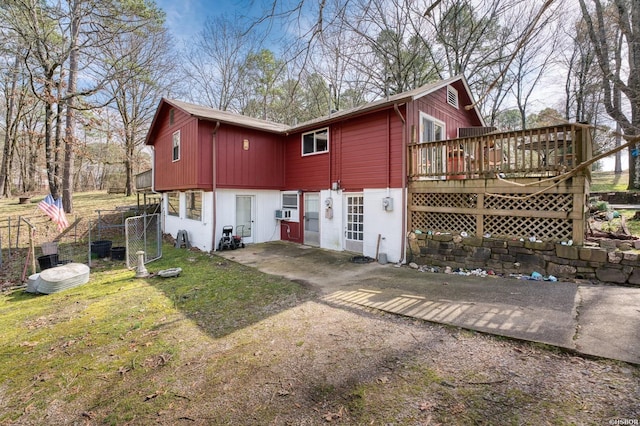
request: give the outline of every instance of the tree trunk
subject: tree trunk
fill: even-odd
[[[66,104],[65,152],[64,155],[64,167],[62,181],[63,207],[66,213],[71,213],[73,209],[73,198],[74,165],[75,155],[74,149],[75,143],[75,101],[77,85],[78,55],[79,56],[78,45],[79,18],[77,11],[79,2],[75,1],[72,4],[71,36],[70,45],[69,68],[68,85],[67,89],[68,97]]]
[[[45,103],[45,150],[46,162],[47,178],[51,195],[55,198],[58,194],[58,188],[55,176],[55,146],[52,135],[53,123],[53,104],[51,100],[53,97],[53,92],[51,88],[51,80],[45,80],[45,91],[44,95]]]
[[[16,92],[18,76],[17,68],[20,58],[16,56],[12,72],[11,88],[8,97],[8,103],[5,118],[6,129],[5,134],[5,142],[3,152],[2,161],[0,167],[0,196],[8,197],[11,195],[10,178],[12,159],[15,149],[16,138],[15,137],[18,117],[14,117]]]
[[[615,155],[615,159],[614,172],[616,174],[621,174],[622,172],[622,166],[621,151],[617,151]],[[617,124],[616,127],[615,148],[620,147],[621,145],[621,129],[619,124]]]

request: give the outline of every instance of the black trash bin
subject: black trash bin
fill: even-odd
[[[111,259],[114,260],[125,260],[126,251],[126,247],[112,247],[111,250]]]
[[[47,254],[49,255],[44,255],[40,256],[37,258],[40,268],[41,271],[54,267],[58,266],[58,254]]]
[[[105,258],[110,255],[111,249],[112,241],[108,240],[99,240],[91,243],[91,253],[97,255],[98,258]]]

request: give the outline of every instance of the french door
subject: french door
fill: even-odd
[[[364,198],[362,194],[351,194],[345,196],[345,250],[357,253],[363,253],[364,228]]]

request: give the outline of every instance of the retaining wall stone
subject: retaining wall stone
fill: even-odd
[[[620,252],[616,241],[602,240],[598,246],[589,245],[581,246],[565,245],[552,242],[538,242],[515,240],[503,240],[495,238],[485,238],[473,236],[465,237],[449,234],[417,234],[414,238],[410,238],[410,245],[413,258],[409,260],[423,265],[461,267],[471,269],[482,268],[504,274],[528,274],[538,272],[546,276],[551,275],[565,279],[571,278],[597,280],[609,283],[629,285],[640,287],[640,255],[630,250]]]

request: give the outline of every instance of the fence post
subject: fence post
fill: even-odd
[[[91,220],[89,220],[88,223],[88,266],[90,267],[92,266],[91,257]]]
[[[19,216],[18,219],[17,231],[16,240],[16,250],[17,250],[19,246],[20,228],[22,216]]]
[[[11,216],[9,216],[8,219],[8,255],[10,258],[11,254]]]

